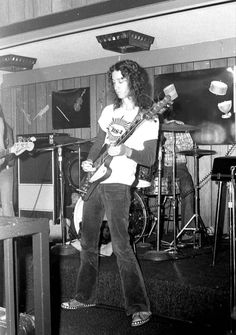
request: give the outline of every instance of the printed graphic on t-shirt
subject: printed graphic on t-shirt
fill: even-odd
[[[129,128],[130,123],[126,121],[123,119],[117,118],[113,118],[107,129],[107,137],[110,143],[115,143],[118,138],[123,135],[125,131]]]

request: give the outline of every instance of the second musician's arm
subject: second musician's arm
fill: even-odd
[[[132,151],[130,156],[129,157],[129,158],[134,160],[137,163],[141,165],[148,166],[152,166],[154,163],[156,159],[157,144],[157,140],[155,139],[156,140],[152,139],[154,140],[149,140],[144,142],[143,147],[144,145],[144,149],[143,150],[139,150],[131,149]]]

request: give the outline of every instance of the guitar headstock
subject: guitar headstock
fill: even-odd
[[[153,119],[157,117],[158,115],[162,115],[165,111],[168,108],[172,105],[174,100],[178,97],[174,84],[172,84],[170,85],[164,89],[165,97],[161,100],[156,103],[153,104],[150,110],[145,113],[144,117],[147,119]]]
[[[10,152],[15,154],[17,156],[21,154],[26,151],[32,151],[34,148],[34,143],[32,141],[28,140],[29,141],[21,141],[17,142],[13,145],[14,146],[10,148]]]
[[[148,111],[144,113],[144,118],[147,119],[155,119],[158,115],[162,115],[168,107],[170,107],[173,103],[173,102],[170,96],[165,96],[163,100],[158,101],[157,103],[154,103],[152,107]]]

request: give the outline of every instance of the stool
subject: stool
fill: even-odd
[[[216,208],[215,220],[214,233],[214,239],[213,256],[212,265],[214,266],[215,264],[217,247],[217,243],[219,239],[219,227],[220,221],[222,214],[222,210],[226,208],[226,203],[223,204],[223,199],[225,202],[226,196],[226,191],[227,183],[219,180],[218,185],[217,197]],[[224,194],[224,198],[223,196]]]
[[[216,251],[217,242],[219,237],[219,224],[222,208],[222,203],[224,198],[224,201],[226,197],[223,197],[223,189],[225,192],[227,185],[227,183],[233,183],[232,182],[232,170],[236,165],[236,157],[234,156],[225,156],[221,157],[218,157],[214,159],[213,166],[211,174],[211,180],[214,181],[218,182],[218,190],[217,197],[216,212],[215,221],[214,238],[213,261],[213,266],[215,265]],[[230,184],[228,186],[229,187]]]

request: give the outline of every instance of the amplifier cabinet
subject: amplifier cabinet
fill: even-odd
[[[53,148],[46,151],[32,154],[27,152],[18,157],[18,201],[19,217],[46,217],[55,221],[57,214],[57,201],[56,197],[57,191],[57,186],[55,162],[55,154]]]

